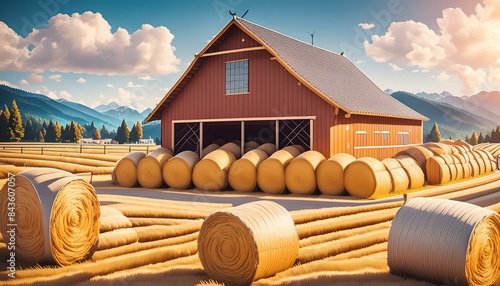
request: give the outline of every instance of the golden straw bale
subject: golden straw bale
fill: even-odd
[[[15,231],[16,239],[15,243],[16,261],[22,261],[28,264],[50,264],[67,265],[90,258],[95,249],[99,235],[99,222],[100,212],[99,203],[93,186],[79,177],[68,172],[49,168],[33,168],[15,175],[12,180],[7,182],[0,191],[0,230],[4,239],[10,235],[11,224],[16,224]],[[18,215],[14,217],[9,216],[9,199],[14,192],[15,199],[15,210]],[[8,184],[14,182],[15,188]]]
[[[409,276],[441,284],[468,285],[494,285],[499,282],[500,274],[500,215],[493,211],[470,204],[451,200],[428,198],[415,198],[408,201],[396,214],[389,232],[388,243],[388,263],[391,273],[399,275]]]
[[[390,175],[382,162],[375,158],[369,157],[361,157],[347,166],[344,173],[344,181],[347,192],[351,195],[356,197],[367,198],[376,195],[388,195],[392,188]]]
[[[179,153],[167,161],[162,169],[162,173],[163,179],[168,186],[172,188],[179,189],[186,189],[192,186],[192,174],[194,166],[200,161],[199,156],[195,152],[187,150]]]
[[[405,191],[410,187],[410,182],[407,174],[405,170],[397,159],[391,158],[386,158],[381,161],[385,166],[387,170],[391,176],[391,183],[392,187],[391,192],[396,193],[400,193]]]
[[[446,164],[447,164],[450,171],[450,181],[453,181],[457,179],[458,174],[458,170],[456,164],[455,166],[455,161],[453,155],[452,157],[450,153],[445,153],[447,154],[440,155],[444,160]]]
[[[301,145],[291,145],[287,146],[281,149],[285,149],[285,150],[287,149],[285,148],[292,147],[296,149],[301,153],[304,153],[306,151],[304,147]]]
[[[460,139],[456,140],[455,140],[453,144],[457,146],[461,146],[461,147],[465,148],[465,150],[469,152],[473,150],[473,146],[470,144]]]
[[[273,194],[280,194],[284,192],[286,188],[285,175],[285,169],[291,160],[295,158],[295,156],[301,153],[294,147],[289,146],[275,152],[267,159],[260,164],[257,169],[257,182],[260,189],[266,193]]]
[[[256,148],[259,149],[263,150],[268,154],[266,155],[271,156],[275,151],[276,153],[276,145],[271,143],[265,143],[261,145]]]
[[[278,204],[271,201],[257,201],[213,213],[206,218],[200,230],[198,241],[198,253],[205,272],[213,279],[228,285],[248,285],[258,279],[272,276],[279,272],[290,268],[294,263],[297,257],[299,249],[299,239],[292,219],[288,211]]]
[[[451,154],[452,152],[451,147],[448,145],[443,143],[430,142],[420,145],[430,150],[435,154],[433,155]]]
[[[100,206],[100,230],[101,233],[118,229],[123,228],[128,228],[132,227],[132,222],[118,210],[111,207],[105,206]]]
[[[285,170],[285,178],[286,186],[291,193],[307,195],[314,193],[317,188],[316,179],[316,169],[326,159],[323,154],[317,151],[311,150],[300,154],[289,163]]]
[[[425,183],[425,174],[422,169],[417,163],[417,160],[410,156],[404,155],[399,155],[394,159],[397,159],[405,171],[407,175],[409,180],[409,184],[408,188],[413,189],[422,187]]]
[[[162,169],[165,163],[173,156],[170,150],[162,147],[157,149],[144,157],[140,160],[137,166],[137,175],[139,184],[144,188],[157,188],[163,185],[164,182],[162,173]]]
[[[344,171],[347,166],[352,162],[356,160],[354,156],[346,153],[339,153],[332,156],[327,160],[323,161],[316,170],[316,177],[318,188],[322,194],[333,195],[338,195],[345,194],[344,177]]]
[[[134,243],[139,240],[137,233],[133,228],[122,228],[100,234],[98,244],[96,250],[100,251],[117,247]]]
[[[268,158],[267,154],[264,150],[258,149],[254,149],[249,151],[242,156],[242,158],[237,160],[230,166],[228,174],[228,180],[229,184],[235,191],[246,192],[250,192],[254,191],[257,185],[257,168],[264,160]]]
[[[118,161],[116,166],[114,170],[115,175],[118,185],[125,187],[132,187],[136,186],[138,182],[137,173],[137,166],[140,160],[146,156],[143,152],[136,151],[138,152],[132,152],[127,155]]]
[[[468,153],[463,154],[467,161],[470,166],[470,176],[472,177],[480,175],[480,167],[478,161],[477,161],[475,156],[472,153],[472,151],[466,152]]]
[[[450,169],[444,158],[438,155],[435,155],[428,160],[426,170],[427,168],[427,173],[426,177],[429,184],[434,185],[443,184],[451,181],[451,174]]]
[[[300,154],[304,152],[303,150],[305,150],[299,145],[293,145],[291,146],[287,146],[281,149],[286,151],[293,155],[294,158],[300,155]]]
[[[484,159],[478,151],[477,151],[474,150],[469,153],[476,159],[474,160],[478,163],[479,169],[479,173],[476,175],[480,175],[486,173],[487,168],[486,163],[484,160]]]
[[[236,159],[233,153],[229,151],[221,149],[218,149],[208,154],[196,164],[193,170],[192,177],[194,184],[198,189],[212,191],[219,191],[227,187],[227,174],[230,166]]]
[[[230,142],[221,146],[219,149],[228,151],[232,153],[236,159],[239,159],[241,156],[241,151],[240,147],[237,143],[231,142]]]
[[[396,158],[401,155],[405,156],[409,156],[412,157],[416,161],[418,165],[422,170],[425,175],[426,171],[426,163],[428,159],[434,155],[432,151],[422,146],[412,146],[407,149],[398,153],[393,157]]]
[[[255,149],[260,145],[257,142],[253,141],[249,141],[244,144],[244,153],[245,153],[251,150]]]
[[[481,150],[477,150],[476,153],[479,154],[485,163],[485,172],[488,173],[493,171],[496,170],[496,161],[493,157],[489,151],[482,149]]]
[[[204,158],[205,156],[211,152],[216,150],[220,148],[220,145],[216,144],[217,143],[213,143],[202,149],[200,158]]]

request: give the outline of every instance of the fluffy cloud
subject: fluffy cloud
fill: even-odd
[[[68,92],[63,90],[64,91],[60,91],[59,93],[59,97],[66,100],[71,101],[73,98],[73,96],[69,93]]]
[[[43,77],[44,76],[33,73],[26,79],[20,80],[19,83],[25,85],[30,84],[39,83],[43,81]]]
[[[392,63],[389,63],[389,66],[395,71],[401,71],[404,70],[397,65]]]
[[[114,88],[114,85],[110,83],[105,86],[109,88]]]
[[[80,83],[86,83],[86,79],[85,79],[81,77],[75,82]]]
[[[475,13],[471,15],[466,15],[461,8],[450,8],[443,10],[442,17],[436,20],[440,31],[436,32],[423,23],[413,21],[397,22],[392,22],[384,35],[375,35],[371,37],[371,43],[365,40],[364,45],[367,55],[378,62],[390,62],[414,67],[425,70],[434,70],[442,73],[436,78],[443,80],[448,76],[457,76],[463,84],[463,93],[472,94],[499,84],[495,81],[498,77],[497,73],[500,66],[500,49],[498,45],[500,41],[500,0],[484,0],[483,4],[478,4],[475,9]]]
[[[61,82],[61,80],[62,76],[60,74],[57,74],[49,76],[49,79],[51,79],[57,82]]]
[[[149,81],[154,79],[149,75],[146,75],[144,76],[139,76],[138,78],[141,80]]]
[[[376,26],[372,23],[362,23],[358,24],[358,26],[365,30],[368,30],[373,28]]]
[[[45,70],[64,72],[116,75],[147,74],[166,74],[178,72],[180,61],[174,54],[176,48],[171,45],[174,36],[165,26],[155,27],[145,23],[141,28],[131,34],[123,28],[117,28],[116,32],[112,33],[112,28],[100,13],[86,12],[82,14],[75,13],[71,15],[59,14],[53,16],[43,28],[35,29],[25,38],[21,37],[4,23],[0,21],[0,70],[41,72]]]
[[[136,88],[143,87],[142,85],[138,84],[134,84],[134,83],[130,81],[130,82],[127,83],[126,87],[129,88]]]

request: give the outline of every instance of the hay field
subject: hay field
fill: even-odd
[[[373,200],[369,200],[323,195],[315,196],[281,195],[272,196],[262,193],[244,194],[224,191],[207,194],[194,190],[179,191],[171,189],[149,189],[117,187],[112,185],[110,173],[93,176],[92,183],[96,190],[101,207],[100,233],[98,246],[90,260],[64,267],[44,265],[18,268],[15,279],[8,278],[6,270],[7,245],[0,241],[0,284],[19,285],[223,285],[206,275],[197,252],[197,239],[204,218],[215,211],[239,204],[244,200],[274,200],[288,208],[299,236],[299,254],[293,266],[270,277],[254,281],[253,285],[435,285],[429,282],[390,274],[387,262],[387,243],[390,226],[396,212],[403,205],[402,196]],[[465,180],[452,184],[434,187],[408,194],[408,198],[419,197],[437,197],[473,203],[500,212],[500,175],[498,171],[472,180]],[[24,167],[11,166],[21,172]],[[84,158],[95,161],[100,158]],[[179,200],[180,196],[191,199]],[[0,180],[0,185],[4,184],[5,180]]]

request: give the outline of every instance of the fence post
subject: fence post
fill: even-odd
[[[80,155],[82,152],[83,145],[81,144],[80,144]]]
[[[21,147],[21,154],[23,154],[23,147]]]
[[[41,155],[43,155],[43,147],[41,147]]]
[[[104,144],[103,154],[106,154],[106,145]]]
[[[133,146],[129,145],[129,153],[131,153],[131,147]]]
[[[149,146],[147,146],[147,153],[145,154],[149,154]]]

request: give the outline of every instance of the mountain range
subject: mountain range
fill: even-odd
[[[429,133],[434,123],[438,123],[441,134],[443,138],[463,139],[474,131],[478,134],[482,132],[484,136],[489,133],[500,124],[500,91],[482,92],[469,97],[460,97],[445,91],[441,93],[428,93],[422,92],[413,94],[409,92],[386,90],[391,96],[430,119],[424,122],[423,127],[424,136]],[[61,99],[54,100],[46,96],[14,88],[4,85],[0,85],[0,110],[4,104],[10,108],[15,99],[24,118],[28,114],[47,120],[59,121],[61,125],[74,121],[82,125],[89,124],[93,121],[95,126],[101,127],[105,125],[110,130],[116,130],[124,118],[130,129],[137,121],[142,122],[152,110],[148,108],[141,112],[126,106],[121,106],[115,102],[91,108],[85,105]],[[157,121],[143,125],[143,138],[161,138],[161,123]]]

